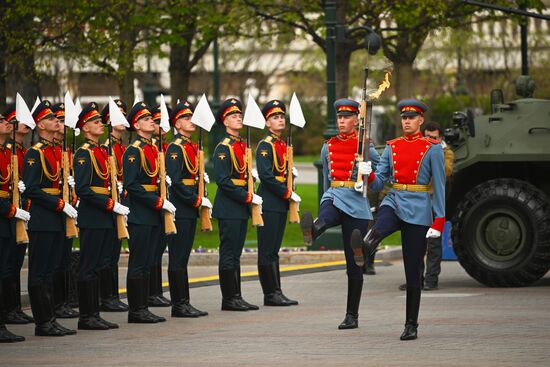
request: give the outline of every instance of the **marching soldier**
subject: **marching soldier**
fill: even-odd
[[[226,133],[222,140],[216,147],[213,155],[215,178],[218,188],[215,199],[213,211],[213,216],[218,219],[220,240],[219,261],[219,276],[222,295],[222,310],[237,311],[259,310],[258,306],[250,304],[243,299],[241,293],[240,258],[246,237],[248,220],[250,213],[249,203],[261,205],[263,199],[258,195],[248,192],[246,186],[246,174],[247,170],[246,153],[246,144],[238,135],[243,126],[242,117],[242,103],[237,99],[231,98],[224,101],[217,112],[216,122],[225,128]]]
[[[110,176],[108,164],[108,155],[105,149],[99,146],[99,138],[103,134],[104,126],[96,104],[92,102],[85,106],[79,115],[76,127],[82,130],[86,140],[82,147],[77,150],[74,157],[75,188],[80,201],[78,209],[80,236],[80,256],[78,282],[78,289],[80,314],[78,328],[85,330],[104,330],[118,328],[118,325],[104,320],[99,313],[99,288],[98,275],[109,268],[109,262],[115,235],[115,229],[113,213],[128,215],[129,209],[110,198]]]
[[[168,273],[172,306],[171,316],[176,317],[192,317],[207,316],[207,312],[198,310],[190,304],[188,272],[187,267],[194,240],[198,214],[198,209],[202,206],[212,209],[212,204],[208,198],[198,196],[198,176],[199,172],[198,159],[198,145],[190,139],[196,128],[191,119],[194,109],[193,105],[185,100],[176,105],[170,117],[171,124],[177,131],[174,142],[169,145],[166,156],[166,165],[167,175],[171,178],[172,184],[169,189],[170,197],[177,209],[176,214],[176,222],[177,234],[169,239],[169,262]]]
[[[70,265],[72,252],[73,238],[69,238],[65,237],[62,255],[59,262],[54,269],[53,280],[53,298],[55,307],[55,311],[57,318],[75,318],[80,315],[69,306],[69,289]],[[62,157],[63,143],[65,131],[64,125],[65,115],[65,108],[64,103],[58,103],[51,106],[51,109],[61,123],[59,131],[54,136],[54,141],[56,153]],[[74,179],[69,172],[68,184],[74,192]],[[76,207],[77,201],[77,196],[71,196],[71,205]],[[69,151],[69,165],[72,160],[72,153]]]
[[[358,327],[358,313],[363,284],[363,270],[354,262],[354,256],[350,243],[352,232],[357,229],[362,233],[367,233],[369,220],[373,218],[368,200],[362,196],[363,186],[361,180],[358,184],[357,176],[368,174],[366,170],[368,166],[365,161],[355,165],[359,142],[356,129],[358,125],[359,103],[348,99],[339,99],[334,104],[337,115],[338,135],[329,139],[323,146],[321,152],[321,159],[323,166],[324,193],[321,199],[318,218],[314,222],[310,213],[304,212],[301,221],[305,242],[310,243],[324,232],[328,228],[341,225],[345,256],[348,281],[348,288],[346,314],[344,321],[339,325],[338,329],[352,329]],[[377,162],[379,155],[370,143],[370,153],[372,161]]]
[[[400,338],[402,340],[412,340],[417,338],[418,318],[421,294],[421,280],[423,269],[423,258],[426,251],[426,239],[441,237],[445,220],[445,168],[443,150],[438,141],[421,135],[420,128],[424,121],[424,114],[429,108],[423,103],[413,99],[399,101],[397,106],[401,115],[401,120],[404,136],[388,141],[376,171],[369,176],[369,187],[376,191],[380,191],[388,180],[392,183],[392,188],[381,203],[377,220],[362,242],[360,235],[353,235],[353,248],[359,247],[364,244],[364,254],[371,254],[384,238],[397,230],[401,230],[404,265],[407,285],[406,294],[406,319],[405,328]],[[429,184],[431,179],[433,187],[433,194],[430,200]]]
[[[128,311],[128,306],[120,300],[119,289],[119,271],[118,266],[122,244],[121,240],[114,236],[109,259],[109,266],[100,271],[99,277],[100,287],[100,310],[108,312],[124,312]],[[122,157],[127,147],[122,143],[123,134],[128,129],[123,125],[116,125],[111,128],[110,138],[101,145],[107,152],[110,144],[114,155],[117,173],[117,178],[119,194],[122,203],[124,203],[123,183]],[[109,113],[109,105],[107,104],[103,109],[101,113],[103,123],[107,125],[111,123]],[[125,117],[127,113],[126,105],[121,99],[115,99],[114,101]]]
[[[5,147],[6,140],[13,128],[11,124],[7,122],[3,115],[0,115],[0,299],[3,301],[13,302],[13,299],[5,299],[15,297],[12,291],[5,292],[4,288],[4,284],[8,283],[8,278],[12,275],[9,271],[9,262],[14,258],[10,253],[14,251],[13,244],[15,235],[14,230],[15,226],[12,222],[17,218],[26,221],[30,219],[30,214],[26,211],[18,208],[11,203],[10,198],[10,186],[12,177],[11,173],[11,151]],[[5,327],[5,312],[4,305],[0,303],[0,343],[16,342],[25,341],[24,337],[13,334]]]
[[[35,336],[61,336],[75,334],[75,330],[68,329],[60,325],[56,320],[52,295],[53,287],[53,274],[63,255],[65,241],[64,224],[65,215],[75,219],[78,213],[73,206],[60,198],[61,158],[60,154],[55,150],[53,140],[62,125],[53,112],[49,101],[45,100],[38,105],[33,114],[40,139],[25,155],[23,175],[26,188],[25,192],[26,196],[31,202],[30,208],[31,218],[28,223],[29,241],[29,259],[28,288],[30,301],[35,321]]]
[[[279,263],[279,252],[284,235],[289,207],[289,201],[301,202],[301,198],[296,193],[289,190],[286,183],[287,165],[286,157],[287,147],[281,135],[285,128],[285,117],[286,107],[280,100],[271,100],[263,107],[262,112],[266,120],[266,124],[269,130],[269,135],[259,142],[256,152],[256,160],[257,170],[261,183],[257,192],[263,198],[263,210],[262,214],[264,225],[257,228],[258,242],[258,272],[264,296],[264,306],[284,306],[297,305],[299,302],[286,298],[281,289]]]
[[[163,231],[161,231],[158,245],[155,251],[155,256],[153,260],[153,265],[150,271],[150,284],[148,300],[148,305],[151,307],[168,307],[171,305],[171,301],[164,297],[162,283],[162,258],[167,246],[167,237]],[[160,107],[156,107],[151,109],[153,121],[154,121],[156,125],[155,138],[153,138],[153,143],[158,149],[159,145],[158,139],[165,137],[166,133],[160,126]],[[168,144],[162,139],[162,149],[165,154],[168,147]],[[166,181],[169,187],[171,184],[171,180],[167,176]]]
[[[11,275],[3,281],[4,295],[4,306],[6,313],[6,324],[23,324],[34,323],[34,319],[22,311],[21,306],[21,281],[20,274],[27,248],[27,244],[17,244],[14,236],[10,253],[10,258],[6,270]],[[16,114],[15,104],[11,104],[7,106],[5,111],[6,121],[12,125],[15,130],[15,141],[13,141],[13,134],[10,134],[6,148],[11,152],[15,143],[15,150],[18,158],[19,178],[19,193],[23,195],[25,188],[22,179],[23,160],[26,150],[23,144],[24,139],[35,126],[28,126],[24,123],[17,121]],[[28,201],[22,200],[21,207],[28,211]]]
[[[144,102],[138,102],[133,107],[128,115],[128,120],[132,129],[137,132],[137,138],[127,149],[123,157],[124,187],[128,194],[127,202],[130,210],[128,222],[130,257],[128,267],[127,283],[129,307],[128,322],[133,323],[155,323],[165,321],[165,318],[153,314],[149,311],[147,302],[149,291],[149,274],[152,266],[156,248],[153,244],[158,244],[161,229],[161,211],[166,210],[174,214],[176,210],[173,204],[159,196],[157,181],[159,176],[158,151],[152,141],[156,128],[150,112]]]

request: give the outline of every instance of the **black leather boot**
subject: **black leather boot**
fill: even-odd
[[[17,313],[22,317],[28,320],[30,324],[31,323],[34,323],[34,318],[31,316],[22,311],[21,296],[21,275],[19,271],[16,276],[16,282],[15,282],[17,289],[16,301],[17,309]]]
[[[316,238],[320,236],[327,228],[326,224],[323,220],[318,218],[314,220],[312,214],[308,211],[304,211],[300,219],[300,224],[304,239],[305,246],[310,246]]]
[[[99,272],[99,283],[100,305],[100,310],[107,312],[123,312],[128,310],[128,307],[125,305],[115,296],[114,291],[116,287],[118,291],[118,284],[114,285],[113,273],[112,268],[106,268]]]
[[[358,229],[354,229],[351,234],[350,241],[350,246],[352,250],[355,264],[360,268],[364,267],[366,261],[365,256],[363,237],[361,231]]]
[[[369,256],[374,255],[376,251],[383,238],[381,234],[377,229],[371,228],[367,233],[363,240],[364,242],[364,254],[365,256]]]
[[[171,302],[163,296],[162,285],[162,268],[160,264],[158,264],[151,267],[149,278],[150,281],[149,286],[148,307],[167,307],[171,306]]]
[[[164,317],[153,314],[148,308],[148,300],[149,296],[151,293],[149,288],[151,283],[151,282],[148,275],[143,278],[142,277],[143,298],[142,303],[144,306],[144,312],[150,317],[154,319],[158,322],[163,322],[167,320]]]
[[[171,317],[194,318],[201,316],[198,310],[194,309],[189,303],[189,289],[187,272],[183,269],[179,269],[174,271],[168,271],[170,295],[172,302]]]
[[[96,310],[95,304],[99,301],[93,297],[97,296],[94,292],[93,288],[95,283],[91,281],[78,281],[78,290],[79,308],[80,314],[78,324],[78,330],[107,330],[110,328],[98,318],[99,313]]]
[[[158,322],[156,318],[151,317],[151,313],[145,312],[146,307],[146,303],[144,303],[144,299],[146,300],[147,296],[144,297],[144,288],[142,284],[144,280],[141,278],[127,278],[127,293],[129,306],[128,319],[128,323],[156,323]]]
[[[44,284],[31,286],[29,288],[29,298],[35,322],[35,336],[65,336],[65,333],[53,325],[54,315],[50,297],[48,295],[48,289]]]
[[[282,292],[281,286],[280,265],[278,261],[272,264],[273,267],[274,265],[277,276],[276,275],[277,283],[277,290],[276,290],[285,301],[290,305],[299,305],[298,301],[290,299]]]
[[[248,303],[242,296],[241,289],[241,271],[240,266],[236,269],[235,274],[236,278],[237,276],[237,292],[236,297],[239,301],[242,304],[248,308],[248,310],[259,310],[259,307],[256,305]]]
[[[65,271],[53,273],[53,297],[55,314],[57,318],[75,318],[79,317],[79,313],[69,307],[68,302],[68,291],[67,272]]]
[[[5,343],[20,342],[25,340],[24,336],[19,336],[10,332],[5,325],[5,314],[3,309],[0,304],[0,343]],[[6,295],[3,290],[2,282],[0,282],[0,299],[5,299]]]
[[[93,293],[93,298],[92,296],[94,311],[94,316],[98,319],[110,329],[117,329],[119,328],[118,324],[108,321],[102,318],[100,314],[99,295],[99,283],[98,279],[95,279],[92,284],[94,286],[92,287]]]
[[[248,307],[242,303],[240,301],[237,297],[238,293],[238,289],[237,284],[238,279],[236,275],[236,269],[219,269],[219,279],[222,296],[222,302],[221,309],[227,311],[249,311]]]
[[[16,281],[19,279],[15,276],[11,276],[2,280],[3,292],[3,308],[5,312],[5,324],[26,324],[31,323],[26,316],[22,311],[20,307],[20,295]]]
[[[340,329],[351,329],[358,328],[358,311],[362,292],[363,282],[363,278],[348,278],[348,288],[347,301],[346,314],[345,318],[342,323],[337,327]]]
[[[419,287],[407,286],[406,313],[406,321],[404,330],[401,336],[400,335],[400,340],[412,340],[417,339],[418,317],[420,304],[421,294],[421,288]]]
[[[263,292],[264,296],[264,305],[267,306],[291,306],[281,295],[281,293],[277,292],[278,288],[277,279],[277,275],[275,267],[272,265],[276,263],[272,263],[264,265],[258,265],[259,277]]]

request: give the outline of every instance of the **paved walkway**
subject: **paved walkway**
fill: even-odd
[[[287,295],[300,301],[300,306],[285,308],[261,307],[259,311],[243,312],[220,312],[220,291],[217,285],[191,289],[193,305],[210,312],[208,317],[197,319],[172,319],[167,308],[153,310],[169,319],[166,323],[151,325],[126,324],[126,314],[102,314],[108,319],[120,324],[120,329],[101,332],[79,331],[77,335],[60,338],[33,337],[33,325],[9,325],[12,330],[27,337],[27,342],[0,346],[0,366],[260,366],[349,366],[358,365],[381,366],[547,366],[550,359],[550,274],[533,287],[508,289],[483,287],[466,275],[456,262],[444,263],[440,291],[423,293],[418,341],[402,342],[398,339],[403,327],[405,295],[396,288],[404,279],[401,261],[377,265],[377,276],[366,277],[360,312],[360,329],[341,331],[336,329],[345,312],[346,277],[343,269],[288,276],[283,277],[283,289]],[[244,296],[250,302],[261,304],[263,298],[258,281],[246,281],[242,287]],[[64,325],[76,328],[76,320],[62,320]]]

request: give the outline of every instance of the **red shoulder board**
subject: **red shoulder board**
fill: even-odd
[[[432,138],[427,137],[423,138],[432,144],[439,144],[441,143],[437,140]]]

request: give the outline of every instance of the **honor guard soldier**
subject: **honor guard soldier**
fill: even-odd
[[[287,146],[281,135],[285,128],[285,117],[286,107],[280,100],[271,100],[263,107],[262,112],[266,120],[266,124],[269,130],[269,135],[259,142],[256,152],[256,163],[258,176],[261,182],[258,191],[263,200],[262,214],[264,225],[257,227],[258,245],[258,267],[259,277],[264,295],[264,306],[283,306],[298,305],[297,301],[289,299],[283,294],[280,283],[279,252],[284,235],[289,207],[289,199],[298,202],[302,201],[299,195],[287,188],[286,180],[287,170]]]
[[[177,230],[176,235],[171,237],[168,242],[169,250],[169,261],[168,274],[172,307],[171,316],[176,317],[193,317],[206,316],[207,312],[198,310],[190,304],[189,284],[187,267],[194,240],[198,214],[201,206],[212,208],[212,204],[208,198],[198,196],[199,153],[197,144],[190,139],[196,128],[191,119],[194,109],[193,105],[185,100],[176,105],[170,117],[171,126],[175,128],[177,132],[175,139],[168,147],[166,158],[166,171],[172,182],[169,191],[170,197],[177,209],[175,221]]]
[[[13,304],[15,295],[13,291],[10,291],[11,284],[9,278],[13,276],[10,272],[10,262],[12,262],[14,257],[12,254],[14,252],[15,232],[14,218],[20,219],[27,222],[31,216],[28,212],[13,205],[11,201],[11,196],[12,172],[11,161],[12,157],[11,150],[5,146],[8,136],[12,132],[13,126],[7,122],[3,115],[0,115],[0,300],[5,303],[0,305],[0,343],[17,342],[26,340],[25,338],[12,333],[5,327],[5,311],[9,310],[4,308],[4,305]],[[4,285],[8,285],[8,289],[4,289]]]
[[[100,310],[107,312],[124,312],[128,311],[128,306],[120,300],[119,289],[119,270],[118,266],[122,244],[122,240],[120,240],[114,235],[109,260],[109,266],[101,271],[99,275],[100,291]],[[127,147],[122,143],[123,134],[128,129],[123,125],[116,125],[111,128],[110,138],[101,145],[107,152],[110,144],[114,155],[117,174],[117,189],[119,194],[120,202],[124,204],[123,180],[122,157]],[[102,120],[105,125],[111,124],[109,113],[109,103],[103,109],[101,113]],[[123,100],[115,99],[114,101],[124,116],[127,116],[127,107]]]
[[[318,218],[314,222],[310,213],[304,212],[301,221],[302,228],[306,244],[310,243],[330,227],[341,225],[346,264],[348,287],[346,315],[344,321],[339,325],[339,329],[352,329],[358,327],[358,313],[363,284],[363,270],[354,262],[354,256],[350,243],[352,231],[356,229],[366,235],[369,221],[373,219],[368,199],[362,195],[363,190],[362,181],[357,185],[357,175],[366,175],[368,166],[366,162],[356,162],[359,142],[357,132],[359,108],[359,103],[349,99],[339,99],[334,104],[337,116],[338,135],[331,138],[323,145],[321,152],[321,159],[323,166],[323,181],[324,193],[321,199]],[[379,155],[370,143],[370,155],[373,162],[377,162]]]
[[[153,261],[153,265],[150,270],[150,285],[148,299],[148,307],[167,307],[171,306],[171,301],[164,297],[162,283],[162,258],[167,246],[167,237],[162,230],[159,237],[159,242],[156,248]],[[159,143],[158,139],[165,137],[166,133],[161,127],[160,124],[161,115],[159,106],[152,108],[151,109],[152,116],[156,129],[153,140],[153,144],[159,149]],[[168,145],[162,138],[162,146],[163,153],[166,153]],[[167,185],[170,186],[171,182],[169,176],[166,180]]]
[[[258,306],[250,304],[242,298],[241,291],[240,258],[246,237],[248,220],[250,213],[249,204],[254,203],[261,206],[262,200],[260,196],[247,191],[246,184],[247,163],[246,158],[246,144],[238,135],[243,126],[242,117],[242,104],[237,98],[231,98],[224,101],[217,112],[216,121],[219,125],[225,127],[225,134],[220,143],[216,146],[213,156],[215,178],[218,188],[215,199],[213,211],[213,216],[218,219],[220,240],[219,259],[219,276],[222,295],[222,310],[237,311],[259,310]]]
[[[63,126],[51,110],[51,103],[45,99],[36,108],[33,114],[40,140],[25,155],[23,175],[26,188],[25,195],[31,202],[30,208],[31,218],[28,223],[29,243],[29,255],[28,292],[35,322],[35,336],[61,336],[75,334],[76,331],[65,328],[56,321],[52,294],[53,290],[53,273],[61,262],[63,255],[65,240],[64,217],[77,218],[77,211],[71,204],[62,200],[60,187],[61,171],[61,155],[55,148],[53,141],[55,135]]]
[[[72,251],[72,247],[74,238],[69,238],[65,237],[65,240],[62,253],[62,257],[54,270],[53,279],[53,296],[56,314],[57,318],[75,318],[79,316],[78,312],[72,309],[69,304],[69,289],[70,267]],[[59,131],[54,136],[54,141],[56,152],[59,156],[62,156],[64,135],[65,133],[64,123],[65,117],[65,108],[64,103],[58,103],[51,106],[51,109],[61,123]],[[72,193],[74,193],[74,179],[70,171],[68,181]],[[76,208],[78,202],[76,195],[71,195],[71,205]],[[71,165],[73,152],[69,151],[69,165]]]
[[[21,280],[20,275],[24,260],[27,248],[27,244],[17,244],[13,235],[12,237],[12,245],[8,262],[4,268],[9,276],[3,280],[3,291],[4,309],[6,313],[6,324],[24,324],[33,323],[34,319],[22,311],[21,306]],[[19,176],[20,180],[18,186],[20,195],[24,194],[25,187],[22,179],[23,161],[26,150],[23,144],[24,139],[35,126],[28,126],[24,123],[17,121],[16,114],[15,104],[11,104],[7,106],[4,114],[7,122],[11,124],[15,130],[15,134],[8,134],[8,142],[4,147],[12,153],[14,144],[18,160]],[[28,207],[30,203],[22,198],[20,207],[28,211]],[[15,142],[12,138],[15,135]],[[12,232],[16,229],[12,227]]]
[[[128,215],[129,211],[127,207],[116,202],[110,197],[110,176],[108,164],[108,154],[106,150],[99,146],[99,138],[103,133],[104,127],[96,103],[92,102],[85,106],[79,115],[76,127],[82,131],[86,140],[82,147],[76,151],[73,162],[75,178],[75,188],[80,201],[78,209],[80,236],[80,256],[78,280],[78,294],[80,313],[78,329],[89,330],[104,330],[118,328],[118,326],[101,318],[99,311],[99,274],[109,268],[109,262],[115,235],[115,227],[113,213]]]
[[[397,106],[400,112],[403,136],[387,142],[384,152],[376,169],[369,177],[369,187],[379,192],[388,180],[393,187],[381,203],[377,220],[364,239],[364,251],[367,255],[374,251],[383,238],[398,230],[401,231],[403,255],[407,287],[406,292],[406,321],[404,331],[401,336],[401,340],[417,339],[418,318],[421,294],[421,280],[423,269],[423,258],[426,252],[426,239],[441,237],[445,220],[445,170],[443,150],[438,141],[421,135],[420,128],[424,121],[424,114],[429,108],[423,103],[413,99],[399,101]],[[361,236],[354,236],[354,247],[362,245]],[[429,190],[430,179],[433,186],[432,199]]]
[[[165,321],[165,318],[153,314],[148,310],[149,278],[151,269],[161,230],[161,211],[166,210],[174,214],[176,209],[173,204],[159,196],[157,182],[159,175],[158,151],[152,140],[156,127],[149,110],[144,102],[138,102],[133,107],[128,115],[128,120],[131,128],[137,132],[137,138],[127,149],[123,157],[124,188],[128,193],[127,203],[130,210],[128,217],[128,224],[130,257],[128,267],[127,286],[129,306],[128,323],[155,323]]]

